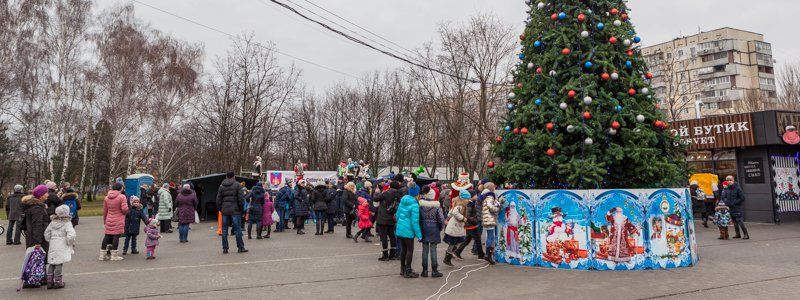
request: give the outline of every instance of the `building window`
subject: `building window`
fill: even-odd
[[[759,81],[759,83],[763,85],[775,86],[775,82],[774,79],[768,78],[761,78],[760,76]]]
[[[722,45],[722,41],[711,41],[713,42],[708,42],[699,44],[701,50],[707,50],[719,47],[723,46]]]
[[[702,56],[702,61],[704,62],[715,61],[713,60],[723,59],[728,57],[728,53],[726,52],[722,52],[718,53],[710,54]]]
[[[714,102],[715,103],[706,103],[703,105],[705,109],[713,109],[715,110],[719,108],[719,107],[718,103]]]
[[[702,92],[703,97],[708,98],[722,97],[727,95],[728,94],[728,90],[726,89],[722,90],[718,90],[706,91]]]
[[[770,62],[772,62],[772,56],[767,54],[757,53],[756,54],[757,61],[758,60]]]
[[[726,70],[726,65],[718,65],[713,67],[714,72],[722,72]]]
[[[755,46],[757,51],[771,51],[771,44],[759,41],[755,41]]]
[[[760,73],[774,74],[774,68],[772,67],[762,66],[758,66],[758,69]]]
[[[708,86],[713,86],[718,84],[731,83],[730,76],[725,76],[723,77],[718,77],[710,79],[706,81],[705,82],[705,86],[710,87]]]

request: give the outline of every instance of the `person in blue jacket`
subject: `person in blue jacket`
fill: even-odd
[[[411,269],[413,257],[415,239],[422,239],[422,236],[419,221],[420,215],[419,210],[420,210],[417,198],[420,192],[420,187],[414,184],[408,190],[408,194],[402,197],[395,216],[396,220],[396,226],[395,233],[398,238],[399,242],[402,246],[400,255],[401,265],[401,275],[405,278],[416,278],[420,276]]]
[[[292,180],[291,178],[285,178],[285,184],[278,192],[275,198],[274,206],[276,211],[279,216],[279,219],[274,221],[279,223],[276,226],[276,232],[283,232],[287,227],[286,220],[288,220],[288,213],[290,205],[293,201]]]

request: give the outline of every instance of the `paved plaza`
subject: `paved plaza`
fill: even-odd
[[[216,223],[195,224],[190,234],[190,244],[178,244],[177,232],[165,235],[156,251],[158,259],[146,262],[144,254],[128,255],[123,262],[100,262],[96,260],[102,233],[101,218],[81,218],[81,225],[77,227],[78,240],[73,261],[64,266],[66,289],[56,290],[36,289],[15,293],[24,249],[20,246],[0,246],[0,299],[311,299],[425,299],[432,295],[444,295],[439,299],[662,299],[798,299],[795,289],[800,288],[800,224],[785,224],[779,225],[749,224],[752,240],[718,241],[717,230],[698,227],[700,261],[697,267],[673,270],[614,272],[553,270],[548,269],[500,265],[484,268],[485,264],[467,254],[464,261],[458,261],[456,268],[443,267],[441,271],[450,278],[403,279],[399,274],[399,262],[378,262],[379,244],[356,243],[344,238],[344,229],[338,226],[335,235],[316,236],[309,234],[298,236],[292,232],[275,233],[267,240],[245,240],[249,253],[221,255],[219,238],[215,235]],[[421,247],[417,243],[414,269],[419,272]],[[443,256],[444,247],[440,245],[440,260]],[[307,226],[313,233],[313,223]]]

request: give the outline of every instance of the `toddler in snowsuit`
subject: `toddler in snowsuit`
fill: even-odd
[[[368,201],[363,197],[359,197],[357,201],[358,201],[357,213],[358,217],[358,224],[359,230],[353,237],[354,242],[358,243],[358,238],[362,237],[363,240],[367,242],[371,242],[367,234],[368,230],[372,227],[372,223],[371,218],[373,214],[370,208],[370,201]]]
[[[55,215],[50,216],[51,222],[45,230],[44,237],[49,243],[48,255],[47,259],[49,264],[46,271],[48,289],[59,289],[65,287],[63,280],[62,273],[63,264],[71,261],[71,255],[74,253],[73,246],[75,242],[76,234],[72,224],[72,218],[70,214],[70,208],[66,205],[61,205],[55,209]]]
[[[726,206],[724,202],[720,201],[717,205],[715,209],[714,221],[719,228],[720,232],[720,237],[717,239],[725,240],[729,239],[728,229],[731,219],[730,211],[728,206]]]
[[[126,255],[130,245],[131,254],[138,254],[137,247],[137,238],[140,232],[140,221],[146,225],[149,223],[143,207],[139,198],[135,196],[131,196],[131,203],[129,212],[126,216],[125,227],[125,238],[123,250],[123,255]]]
[[[161,237],[158,227],[159,222],[155,219],[150,219],[148,226],[144,229],[147,237],[145,244],[147,251],[147,260],[155,259],[154,251],[156,247],[159,243],[159,240]]]

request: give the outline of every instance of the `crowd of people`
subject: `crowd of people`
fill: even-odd
[[[248,240],[253,238],[254,226],[256,239],[269,239],[275,224],[275,233],[293,229],[297,235],[305,234],[305,224],[314,222],[316,236],[334,233],[336,225],[344,225],[345,237],[354,241],[372,242],[371,238],[377,235],[381,244],[379,262],[400,261],[400,273],[404,278],[441,277],[437,255],[438,244],[445,243],[447,249],[441,263],[453,267],[453,260],[463,260],[463,253],[469,246],[474,257],[494,264],[497,219],[504,201],[495,194],[496,185],[484,179],[474,184],[464,172],[451,184],[419,184],[415,175],[397,175],[375,180],[345,172],[337,180],[309,184],[301,175],[286,179],[282,187],[274,192],[264,188],[264,182],[258,181],[250,190],[229,171],[219,187],[215,203],[220,215],[218,232],[221,237],[222,253],[227,254],[229,250],[228,235],[234,235],[238,253],[247,253],[244,238],[245,227]],[[63,265],[71,261],[81,206],[80,198],[68,184],[61,185],[48,181],[26,193],[21,185],[16,185],[5,207],[9,219],[6,245],[20,245],[21,231],[25,232],[26,255],[24,260],[21,289],[45,286],[56,289],[64,287]],[[112,184],[103,202],[103,235],[98,261],[118,261],[128,254],[138,255],[137,238],[144,231],[147,260],[157,259],[155,251],[163,234],[171,233],[172,222],[178,223],[178,239],[181,244],[189,242],[190,225],[199,222],[197,210],[200,200],[191,182],[178,187],[173,183],[165,183],[158,189],[143,186],[139,196],[126,195],[122,180]],[[750,239],[742,218],[743,192],[732,176],[728,176],[712,196],[706,195],[694,181],[689,188],[695,212],[700,212],[705,228],[711,220],[720,228],[720,239],[728,239],[728,223],[734,223],[735,238]],[[418,273],[412,270],[416,242],[422,243],[422,271]],[[119,251],[119,240],[124,237],[123,249]],[[484,245],[482,237],[484,231],[487,235]]]

